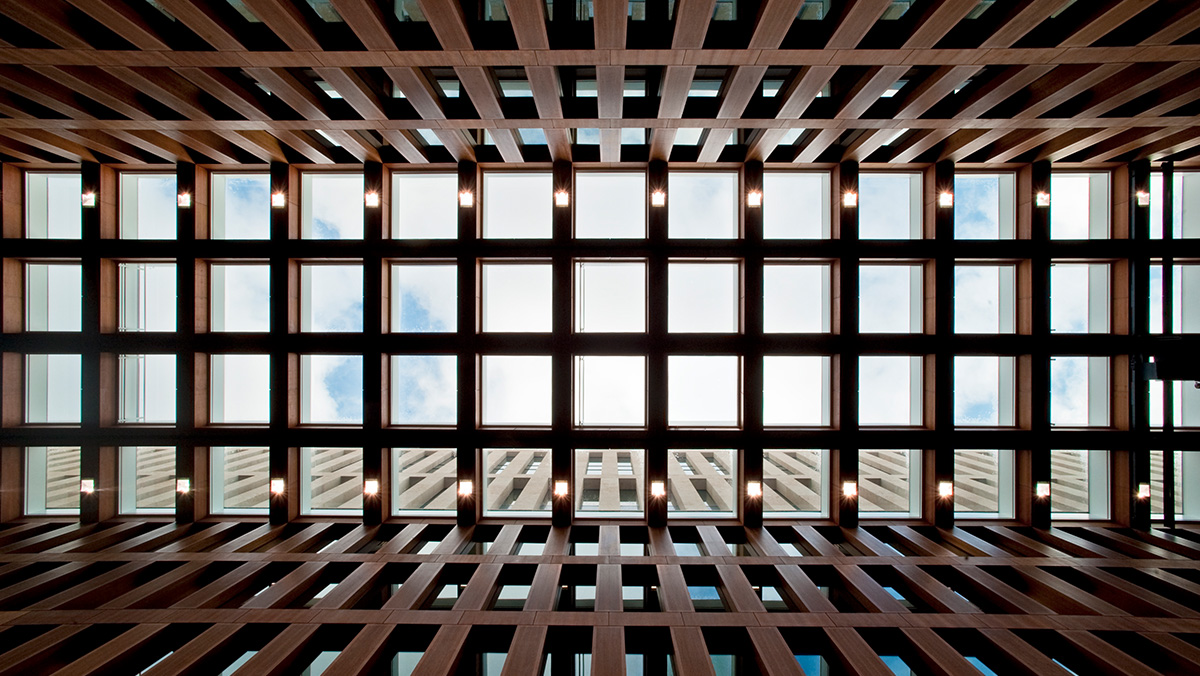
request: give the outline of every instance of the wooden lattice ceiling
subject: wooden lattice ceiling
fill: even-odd
[[[209,0],[0,0],[0,160],[40,164],[85,161],[146,164],[183,161],[228,164],[280,161],[325,164],[372,160],[424,163],[469,159],[490,162],[674,160],[708,162],[930,162],[940,159],[991,164],[1040,160],[1094,164],[1149,158],[1189,163],[1200,151],[1200,2],[1179,0],[915,0],[738,0],[733,20],[713,20],[716,0],[645,0],[645,20],[628,19],[627,0],[593,0],[588,21],[588,1],[489,0],[321,0]],[[695,79],[719,82],[716,97],[688,97]],[[530,97],[505,97],[500,80],[526,81]],[[622,143],[622,129],[645,130],[644,143]],[[644,83],[645,96],[626,96],[625,84]],[[595,93],[579,97],[578,81],[595,82]],[[595,130],[592,143],[578,143],[577,129]],[[442,81],[456,81],[462,95],[448,96]],[[546,145],[530,139],[529,130],[543,130]],[[693,143],[682,144],[677,129],[687,129]],[[506,12],[508,21],[481,20]]]

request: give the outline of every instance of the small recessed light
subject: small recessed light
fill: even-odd
[[[560,497],[564,497],[568,495],[568,491],[569,489],[567,481],[556,481],[554,488],[554,495]]]
[[[81,493],[86,494],[92,494],[95,490],[95,479],[82,479],[80,485],[80,489]]]
[[[283,192],[274,192],[271,197],[271,204],[272,208],[282,208],[286,206],[287,200],[286,194]]]
[[[96,206],[96,196],[94,192],[86,192],[81,195],[82,205],[84,207],[92,208]]]
[[[940,498],[952,498],[954,493],[953,483],[948,481],[943,481],[938,483],[938,493]]]
[[[459,193],[459,199],[460,207],[473,207],[474,205],[473,193],[470,191],[463,191]]]
[[[655,481],[650,483],[650,492],[653,497],[659,498],[665,496],[666,492],[664,483],[660,481]]]
[[[1041,191],[1036,194],[1036,203],[1035,201],[1037,207],[1049,207],[1051,202],[1050,194],[1044,191]]]
[[[846,191],[843,196],[843,207],[856,208],[858,203],[858,197],[856,192],[852,191]]]
[[[655,207],[661,207],[665,206],[666,194],[663,190],[657,190],[652,192],[651,197],[651,205]]]
[[[1151,496],[1151,487],[1149,483],[1139,483],[1137,493],[1137,498],[1141,500],[1148,500]]]
[[[469,480],[463,480],[458,482],[458,495],[465,497],[470,497],[473,493],[473,482]]]
[[[747,207],[761,207],[763,196],[761,192],[756,190],[754,190],[747,193]]]
[[[555,192],[554,197],[555,206],[560,207],[565,207],[569,206],[569,193],[565,190],[560,190]]]
[[[857,482],[853,481],[848,481],[843,483],[842,489],[842,493],[845,498],[851,499],[857,496]]]
[[[1049,482],[1037,482],[1035,485],[1035,493],[1036,497],[1044,499],[1050,497],[1051,490],[1051,486]]]
[[[1150,206],[1151,202],[1151,197],[1149,192],[1145,191],[1136,191],[1136,200],[1137,206],[1141,207],[1145,207]]]
[[[376,496],[379,492],[379,481],[375,479],[368,479],[364,481],[364,494],[368,496]]]
[[[377,208],[380,204],[380,197],[378,193],[374,191],[366,192],[364,198],[366,208]]]
[[[755,481],[751,481],[746,483],[746,493],[748,497],[757,498],[762,496],[762,486],[761,482]]]
[[[192,197],[190,193],[179,193],[177,197],[177,203],[178,207],[183,208],[190,208],[192,205]]]
[[[176,490],[178,493],[185,494],[189,493],[191,487],[190,483],[190,479],[186,478],[178,478],[176,481]]]
[[[938,202],[940,207],[945,208],[953,207],[954,201],[954,194],[948,191],[940,193]]]
[[[285,491],[285,479],[277,478],[275,479],[271,479],[270,484],[270,490],[273,495],[282,495]]]

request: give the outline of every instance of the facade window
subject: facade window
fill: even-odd
[[[138,447],[120,447],[118,476],[119,486],[119,511],[124,514],[152,514],[173,512],[175,507],[175,479],[176,451],[175,447],[137,446]]]
[[[210,238],[218,240],[269,240],[271,223],[270,204],[270,174],[228,173],[212,173],[212,192],[210,210]]]
[[[646,176],[644,172],[580,172],[575,175],[575,237],[583,239],[642,239],[646,237]]]
[[[392,465],[393,469],[393,510],[395,514],[417,513],[421,514],[452,513],[457,506],[457,453],[455,449],[414,448],[393,449]]]
[[[119,331],[176,332],[176,265],[167,263],[120,263],[118,267],[119,307]]]
[[[954,213],[955,235],[956,239],[1015,239],[1015,175],[1011,173],[993,174],[960,174],[954,176]]]
[[[740,357],[734,356],[669,355],[668,360],[668,425],[675,427],[738,427],[741,421],[741,374]]]
[[[736,492],[734,484],[736,463],[736,450],[670,450],[667,476],[668,512],[677,516],[734,516],[736,512]],[[684,471],[685,466],[691,468],[691,473]],[[706,457],[710,455],[714,458],[711,463]]]
[[[457,328],[457,268],[453,265],[425,264],[391,264],[390,324],[392,333],[435,333],[454,332]]]
[[[1104,520],[1109,518],[1109,455],[1108,451],[1066,450],[1051,450],[1051,505],[1052,517],[1059,518]]]
[[[210,397],[209,422],[216,424],[265,424],[270,422],[270,356],[259,354],[215,354],[210,356]]]
[[[1171,268],[1173,301],[1171,311],[1171,328],[1173,333],[1200,333],[1200,286],[1200,265],[1189,264],[1185,265],[1175,265]],[[1150,269],[1150,332],[1156,334],[1164,332],[1164,273],[1162,265],[1152,265]]]
[[[328,515],[351,514],[362,509],[363,493],[363,448],[303,447],[300,451],[300,514]]]
[[[482,327],[485,332],[550,332],[552,328],[552,291],[553,287],[552,266],[547,264],[486,264],[482,266],[483,307],[482,312]]]
[[[176,420],[176,354],[128,354],[119,356],[117,361],[118,375],[118,393],[117,422],[128,424],[174,424]]]
[[[1051,358],[1050,370],[1051,380],[1051,425],[1061,427],[1105,427],[1109,425],[1110,405],[1110,394],[1109,357],[1057,356]]]
[[[52,264],[26,263],[25,268],[25,331],[50,331],[79,332],[81,327],[82,275],[81,266],[77,264]]]
[[[33,424],[79,424],[81,420],[81,356],[77,354],[30,354],[25,356],[25,422]]]
[[[269,449],[265,447],[246,447],[230,446],[210,448],[210,461],[211,508],[215,514],[266,514],[269,507]]]
[[[270,294],[269,265],[214,264],[209,266],[210,330],[214,332],[266,332],[270,330]]]
[[[830,388],[831,358],[822,356],[764,356],[763,361],[763,424],[767,426],[830,426]]]
[[[831,179],[829,173],[765,172],[763,176],[763,199],[762,203],[763,237],[767,239],[829,239],[831,235]]]
[[[361,355],[300,355],[300,424],[327,425],[358,425],[362,424],[363,402],[363,363]]]
[[[640,450],[575,450],[575,484],[574,489],[575,511],[578,517],[640,517],[644,512],[644,451]]]
[[[646,325],[646,264],[640,261],[576,261],[575,266],[575,318],[577,331],[591,333],[644,332]]]
[[[1051,177],[1051,239],[1107,239],[1110,235],[1110,178],[1107,172],[1092,173],[1053,173]]]
[[[832,302],[831,283],[832,266],[825,264],[793,264],[778,262],[771,262],[763,267],[763,332],[768,333],[827,333],[831,331]]]
[[[920,426],[923,421],[923,358],[919,356],[884,356],[877,355],[859,357],[859,423],[863,425]]]
[[[530,449],[485,449],[482,454],[484,478],[483,495],[484,514],[519,516],[526,515],[546,515],[551,509],[552,490],[551,467],[548,450]]]
[[[82,235],[82,209],[81,205],[82,185],[81,175],[77,173],[52,173],[26,172],[25,213],[25,236],[30,239],[80,239]]]
[[[1011,427],[1015,424],[1015,358],[991,356],[955,356],[954,361],[954,425],[959,426]]]
[[[176,177],[172,174],[146,174],[124,173],[120,175],[120,195],[119,200],[120,236],[124,239],[177,239],[177,208]]]
[[[737,172],[695,172],[671,171],[668,176],[668,237],[675,239],[729,239],[739,237],[739,188],[739,181]]]
[[[765,517],[809,517],[828,514],[828,505],[825,487],[829,479],[828,472],[827,451],[818,450],[766,449],[763,452],[763,512]]]
[[[1016,268],[1012,265],[972,265],[955,265],[954,285],[955,333],[968,333],[1010,334],[1015,332],[1016,314]]]
[[[920,239],[922,235],[922,178],[920,173],[875,173],[863,172],[859,177],[859,238],[864,239]]]
[[[549,239],[552,235],[553,182],[551,173],[512,173],[488,172],[483,174],[483,237],[491,239]]]
[[[861,449],[859,453],[858,499],[860,512],[880,517],[905,517],[920,518],[922,509],[921,478],[921,452],[913,450],[873,450]]]
[[[80,502],[80,447],[30,447],[25,450],[25,515],[79,514]]]
[[[1200,181],[1200,172],[1175,170],[1172,184],[1173,192],[1173,202],[1171,206],[1173,221],[1172,234],[1175,239],[1200,238]],[[1151,172],[1151,230],[1150,235],[1152,239],[1163,239],[1162,201],[1164,193],[1163,173],[1159,172]]]
[[[391,197],[393,238],[422,240],[433,239],[453,239],[458,237],[458,184],[457,175],[448,173],[426,174],[394,173],[392,179],[392,193]]]
[[[1055,263],[1051,269],[1051,331],[1062,333],[1108,333],[1110,329],[1110,265],[1106,263],[1086,264],[1073,264]]]
[[[740,267],[738,263],[695,263],[673,262],[668,265],[668,330],[673,333],[738,333],[740,326]]]
[[[646,421],[645,386],[646,371],[645,356],[598,356],[588,355],[575,357],[575,424],[581,426],[624,426],[643,427]]]
[[[359,332],[363,330],[363,269],[361,265],[301,264],[300,269],[300,323],[302,332]]]
[[[305,173],[301,177],[300,232],[302,239],[362,239],[364,235],[364,213],[363,209],[365,186],[363,174]]]
[[[859,319],[860,331],[864,333],[921,333],[923,326],[923,265],[861,265],[859,272]]]
[[[1014,514],[1015,482],[1015,452],[1011,450],[954,450],[954,506],[956,516],[967,518],[1012,518]]]
[[[391,398],[390,419],[391,425],[434,426],[451,426],[457,423],[457,357],[453,355],[394,355],[390,357],[391,363],[390,394]]]
[[[506,426],[548,426],[551,422],[551,356],[486,355],[481,358],[482,366],[482,421],[483,425]]]

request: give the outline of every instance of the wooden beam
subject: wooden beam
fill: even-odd
[[[917,157],[930,150],[955,133],[952,129],[931,129],[929,130],[919,130],[908,138],[893,147],[894,154],[889,160],[898,163],[912,162]]]
[[[538,113],[540,119],[562,119],[563,115],[561,103],[561,90],[556,67],[549,66],[530,66],[525,69]]]
[[[651,130],[650,143],[650,159],[655,160],[667,160],[671,152],[674,142],[677,130],[673,128],[657,128]]]
[[[0,66],[0,85],[14,93],[72,119],[95,119],[93,115],[79,104],[76,93],[68,88],[43,78],[25,68],[10,66]]]
[[[167,50],[171,47],[162,39],[146,20],[126,3],[103,0],[66,0],[71,4],[97,21],[141,50]]]
[[[92,48],[91,44],[76,30],[64,4],[55,2],[28,2],[13,1],[0,3],[0,12],[35,33],[65,49],[74,50],[87,50]]]
[[[1083,128],[1067,130],[1043,146],[1034,161],[1047,160],[1054,162],[1058,162],[1097,143],[1117,135],[1123,130],[1114,128],[1102,129],[1092,129]]]
[[[798,119],[820,94],[826,85],[838,70],[838,66],[810,66],[805,68],[800,76],[787,85],[786,89],[779,94],[783,100],[776,119]]]
[[[217,68],[184,67],[175,69],[175,72],[215,98],[248,120],[271,120],[271,116],[261,104],[254,92],[249,91],[243,84]]]
[[[1059,0],[1025,0],[1025,5],[1019,10],[1015,16],[1000,24],[995,32],[979,46],[986,49],[1005,48],[1010,47],[1040,24],[1064,4]]]
[[[955,162],[959,162],[1010,134],[1012,130],[1004,129],[985,130],[979,129],[965,129],[958,131],[952,131],[948,138],[947,142],[941,151],[940,160],[948,159]],[[898,158],[892,161],[900,161]]]
[[[461,4],[456,0],[416,0],[444,51],[454,51],[473,50],[473,45],[466,24],[466,19]]]
[[[809,140],[799,152],[793,161],[800,164],[813,163],[823,153],[839,139],[842,134],[842,130],[838,129],[821,129],[813,138]]]
[[[258,130],[242,131],[215,132],[229,142],[241,148],[250,154],[269,162],[288,162],[283,146],[276,137],[267,132]]]
[[[504,0],[511,25],[517,41],[518,49],[525,50],[544,50],[549,49],[549,43],[546,26],[546,17],[544,0]]]
[[[457,161],[474,160],[475,156],[473,142],[468,139],[461,130],[454,129],[435,129],[434,133],[442,142],[446,148]]]
[[[45,157],[33,154],[37,149],[24,143],[3,136],[3,132],[0,132],[0,152],[14,158],[19,161],[37,164],[47,161]]]
[[[304,133],[299,131],[283,130],[277,130],[272,132],[279,140],[317,164],[334,164],[334,158],[327,149]]]
[[[351,68],[319,68],[314,71],[346,100],[364,120],[382,120],[388,117],[384,110],[382,101],[376,91],[358,72]]]
[[[6,136],[30,146],[78,162],[95,162],[96,158],[89,149],[77,143],[62,138],[44,130],[34,129],[5,129],[2,133]]]
[[[1154,4],[1155,0],[1121,0],[1114,5],[1102,11],[1060,42],[1058,46],[1063,48],[1072,47],[1085,47],[1092,44]]]
[[[95,68],[74,66],[63,67],[30,65],[29,69],[52,82],[64,85],[130,119],[148,121],[155,120],[156,116],[136,101],[142,92],[130,86],[124,81]]]
[[[658,113],[658,118],[663,119],[678,118],[682,116],[695,70],[695,66],[668,66],[664,68],[661,89],[661,95]]]
[[[837,27],[826,44],[825,49],[854,49],[862,39],[891,4],[891,0],[856,0],[841,17]]]
[[[621,130],[614,128],[600,128],[600,148],[601,162],[619,162],[621,155]]]
[[[171,162],[189,162],[194,161],[188,150],[181,144],[157,131],[147,130],[128,131],[117,129],[110,129],[105,132],[120,140]]]
[[[1149,46],[1156,45],[1169,45],[1176,42],[1188,34],[1200,28],[1200,7],[1187,5],[1172,16],[1163,18],[1160,24],[1163,27],[1140,44]]]
[[[1011,66],[972,92],[954,117],[959,120],[981,118],[985,113],[1054,70],[1054,66],[1040,65],[1038,66]]]
[[[517,138],[516,130],[506,128],[490,129],[491,136],[504,161],[518,163],[524,161]]]
[[[178,20],[219,51],[245,51],[246,47],[239,41],[234,31],[214,9],[211,3],[197,3],[190,0],[158,0],[160,4]]]
[[[440,103],[440,94],[435,84],[429,81],[418,69],[409,67],[385,67],[384,71],[400,89],[419,115],[425,120],[446,119]]]
[[[767,129],[761,131],[750,144],[747,150],[747,160],[752,160],[765,161],[778,146],[782,139],[789,130],[785,129]]]
[[[463,88],[466,92],[480,117],[492,119],[504,119],[499,93],[494,81],[486,68],[478,66],[455,67],[455,72]]]
[[[388,21],[378,3],[371,0],[331,0],[334,7],[367,50],[376,51],[391,51],[398,48],[388,30]]]
[[[1099,117],[1137,98],[1160,88],[1177,79],[1185,78],[1189,84],[1194,84],[1194,77],[1190,77],[1193,72],[1200,67],[1200,63],[1187,62],[1174,64],[1136,64],[1125,69],[1115,77],[1096,86],[1091,93],[1092,101],[1088,107],[1076,113],[1073,117]]]
[[[112,75],[135,86],[145,93],[152,96],[162,103],[193,120],[212,120],[213,116],[200,99],[201,90],[169,69],[149,67],[117,67],[105,69]]]
[[[1030,101],[1025,107],[1014,115],[1014,119],[1024,119],[1040,117],[1066,101],[1115,75],[1125,68],[1125,64],[1105,64],[1093,67],[1088,66],[1082,67],[1062,66],[1029,87]]]
[[[95,130],[57,130],[55,134],[69,141],[73,141],[121,162],[129,164],[140,164],[145,161],[137,152],[137,148],[121,141],[103,132]]]
[[[381,136],[391,145],[398,150],[401,154],[408,162],[416,164],[428,163],[428,159],[418,143],[405,132],[398,130],[380,130]]]
[[[796,18],[803,0],[767,0],[760,5],[754,30],[748,48],[752,50],[773,50],[779,48]]]
[[[571,147],[570,130],[563,128],[544,128],[543,130],[553,160],[572,161],[572,151]]]
[[[983,69],[973,66],[941,66],[921,82],[912,87],[912,91],[907,92],[901,91],[903,99],[900,107],[894,116],[895,119],[906,119],[919,118],[930,109],[952,94],[956,88]],[[903,89],[909,89],[908,85]]]
[[[767,70],[766,66],[736,66],[727,80],[720,107],[717,114],[717,119],[733,119],[740,118],[749,102],[756,92]]]
[[[880,148],[896,131],[892,129],[867,129],[847,146],[843,154],[842,160],[852,159],[861,163],[876,150]]]
[[[725,128],[712,128],[708,130],[701,148],[698,159],[701,162],[716,162],[726,145],[734,130]]]
[[[331,138],[360,162],[371,161],[376,162],[380,161],[378,150],[357,132],[352,130],[324,130],[325,134]]]
[[[600,119],[620,119],[623,114],[624,88],[624,66],[597,66],[596,70],[597,78],[597,95],[598,115]]]
[[[232,144],[218,136],[214,132],[198,130],[190,130],[162,129],[162,134],[198,151],[220,163],[229,164],[237,164],[241,161],[237,157]]]
[[[596,48],[601,50],[614,49],[624,49],[626,42],[628,0],[593,0],[593,11],[594,41]]]
[[[909,68],[905,66],[872,67],[855,85],[848,93],[841,108],[835,116],[839,119],[856,119],[860,117],[872,106],[879,101],[882,95],[907,73]]]
[[[244,69],[245,73],[266,87],[271,93],[308,120],[330,120],[325,108],[325,103],[318,94],[301,82],[290,72],[283,68],[267,68],[253,67]]]
[[[317,51],[321,49],[320,45],[297,6],[288,0],[242,0],[247,8],[293,51]]]
[[[1037,130],[1020,134],[1010,134],[996,144],[996,151],[988,160],[995,162],[1007,162],[1021,155],[1042,145],[1057,136],[1062,130]]]
[[[674,11],[674,33],[672,43],[672,49],[676,50],[689,49],[701,49],[716,5],[716,0],[676,0]]]
[[[978,0],[939,0],[931,11],[927,12],[920,23],[905,42],[902,48],[909,49],[931,49],[966,17],[968,13],[978,5]]]

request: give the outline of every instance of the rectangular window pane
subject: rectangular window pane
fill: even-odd
[[[1172,383],[1174,400],[1173,413],[1173,421],[1176,428],[1191,427],[1200,427],[1200,389],[1193,387],[1189,381],[1175,381]],[[1153,428],[1161,428],[1164,424],[1164,408],[1163,393],[1164,381],[1153,380],[1149,382],[1150,423]]]
[[[271,197],[270,174],[213,173],[212,178],[211,229],[209,234],[213,240],[264,240],[270,238],[271,210],[270,201]]]
[[[266,332],[270,330],[270,294],[269,265],[237,265],[211,264],[210,269],[210,329],[215,332]]]
[[[1172,329],[1174,333],[1200,333],[1200,264],[1172,265],[1172,290],[1173,294],[1172,313]],[[1162,333],[1163,327],[1164,272],[1162,265],[1151,265],[1150,278],[1150,333]]]
[[[580,238],[623,238],[638,239],[646,237],[646,175],[642,172],[580,172],[575,175],[575,237]]]
[[[670,238],[693,239],[723,239],[736,238],[739,232],[738,221],[738,174],[734,172],[690,172],[670,171],[668,178],[668,233]]]
[[[923,422],[922,398],[923,394],[923,358],[919,356],[864,356],[859,358],[859,424],[866,425],[918,426]]]
[[[730,333],[739,331],[740,297],[740,280],[739,263],[669,263],[668,268],[668,331],[673,332],[716,333]]]
[[[1174,465],[1174,512],[1177,518],[1195,520],[1200,514],[1200,491],[1187,490],[1187,486],[1197,486],[1197,474],[1200,470],[1200,458],[1193,454],[1180,451],[1168,451],[1152,450],[1151,455],[1151,512],[1154,519],[1162,519],[1165,512],[1165,469],[1166,453],[1172,453]]]
[[[117,421],[121,423],[172,424],[176,421],[176,354],[162,354],[140,355],[134,354],[118,356],[118,377],[119,389]]]
[[[1013,239],[1015,235],[1015,175],[1010,173],[998,174],[956,174],[954,180],[954,215],[955,235],[956,239]]]
[[[668,511],[679,516],[724,514],[733,515],[736,511],[734,481],[737,475],[736,452],[732,450],[674,450],[668,451],[667,475]]]
[[[266,513],[269,507],[269,449],[265,447],[231,447],[213,447],[210,452],[211,468],[212,505],[214,513],[238,513],[257,514]]]
[[[120,513],[160,513],[173,511],[175,507],[175,481],[176,449],[172,447],[120,447],[119,487]]]
[[[606,449],[602,450],[575,450],[575,473],[574,500],[576,513],[581,516],[641,516],[644,511],[644,451],[639,449]]]
[[[1015,281],[1015,265],[957,265],[955,269],[954,288],[955,329],[956,333],[1014,333],[1016,300]]]
[[[302,332],[358,332],[363,330],[363,267],[359,265],[322,265],[300,265],[301,298],[300,316]]]
[[[26,449],[25,466],[25,513],[30,515],[53,514],[78,514],[80,505],[81,451],[80,447],[30,447]]]
[[[769,239],[828,239],[831,235],[831,179],[829,173],[765,172],[763,176],[763,199],[762,203],[763,237]]]
[[[763,361],[763,424],[767,426],[828,426],[830,422],[830,380],[831,358],[823,356],[764,356]]]
[[[172,263],[122,263],[118,265],[119,305],[119,317],[118,328],[122,331],[156,331],[171,332],[176,331],[176,266]]]
[[[548,426],[551,422],[551,356],[484,355],[482,359],[482,421],[483,425],[512,426]]]
[[[714,356],[670,355],[668,359],[668,425],[682,427],[736,427],[740,425],[740,387],[741,377],[739,356]]]
[[[1054,263],[1051,268],[1051,331],[1063,333],[1106,333],[1110,331],[1110,264],[1074,264]]]
[[[1109,385],[1109,361],[1107,357],[1056,356],[1051,358],[1050,370],[1051,380],[1051,425],[1063,427],[1105,427],[1109,425],[1110,398]]]
[[[210,400],[209,419],[211,423],[264,424],[270,422],[270,355],[236,354],[213,354],[210,359]]]
[[[551,460],[549,451],[542,449],[484,449],[483,454],[484,485],[483,490],[484,514],[520,515],[524,514],[543,515],[550,512],[552,508]]]
[[[120,177],[120,236],[124,239],[177,239],[177,213],[178,205],[176,189],[176,178],[174,174],[138,174],[122,173]]]
[[[393,461],[394,473],[394,512],[399,513],[418,511],[423,513],[438,512],[452,513],[457,508],[457,454],[455,449],[394,449]]]
[[[1015,358],[992,356],[955,356],[954,361],[954,425],[960,426],[1012,427],[1015,423]]]
[[[424,174],[394,173],[393,178],[392,202],[393,230],[392,237],[398,239],[452,239],[458,236],[458,176],[452,173]]]
[[[391,331],[401,333],[451,332],[457,330],[457,267],[453,265],[424,265],[392,264],[391,269]]]
[[[1109,237],[1109,175],[1105,173],[1052,173],[1051,178],[1051,239],[1105,239]]]
[[[439,426],[451,426],[457,424],[457,357],[453,355],[396,355],[391,357],[390,408],[390,425]]]
[[[300,355],[300,400],[301,409],[300,423],[305,424],[342,424],[357,425],[362,423],[363,405],[362,382],[363,364],[361,355]]]
[[[515,239],[550,238],[552,234],[552,210],[553,190],[552,173],[485,173],[483,185],[483,237],[488,238],[510,238]]]
[[[301,514],[334,514],[361,510],[363,497],[363,452],[361,448],[301,447]]]
[[[954,450],[954,505],[956,515],[968,517],[975,516],[1005,518],[1012,518],[1015,488],[1014,467],[1014,452],[1010,450]]]
[[[919,517],[921,513],[921,492],[912,488],[921,486],[920,473],[921,467],[920,452],[911,450],[874,450],[862,449],[859,453],[858,499],[860,511],[893,515]]]
[[[859,177],[859,236],[863,239],[920,239],[922,235],[922,176],[917,173],[862,173]]]
[[[1107,451],[1061,450],[1051,450],[1051,515],[1073,518],[1109,519],[1108,497],[1109,487],[1109,455]]]
[[[82,268],[76,264],[47,264],[27,263],[25,267],[25,331],[64,331],[77,332],[81,330]]]
[[[923,267],[919,265],[861,265],[859,273],[859,317],[860,331],[864,333],[920,333],[923,325]]]
[[[644,332],[646,325],[646,266],[644,262],[581,261],[576,263],[576,297],[576,330],[580,332]]]
[[[32,239],[80,239],[82,235],[82,184],[81,175],[77,173],[53,173],[27,172],[26,177],[25,214],[25,237]]]
[[[831,265],[808,265],[766,264],[763,270],[763,332],[768,333],[828,333],[831,329]]]
[[[482,269],[483,303],[482,314],[483,330],[487,332],[550,332],[552,328],[552,303],[553,275],[552,266],[547,264],[483,264]]]
[[[363,174],[322,174],[304,173],[301,180],[301,238],[306,239],[362,239],[364,235],[364,202],[365,186]]]
[[[575,357],[575,424],[581,426],[624,426],[643,427],[646,422],[646,369],[644,356],[589,356]]]
[[[1200,172],[1175,171],[1173,185],[1173,209],[1174,237],[1179,238],[1200,238]]]
[[[81,420],[81,355],[30,354],[25,357],[25,423],[47,423],[78,424]]]
[[[763,493],[762,500],[764,516],[790,516],[797,515],[816,516],[827,512],[827,504],[824,491],[828,480],[827,451],[819,450],[763,450]]]

